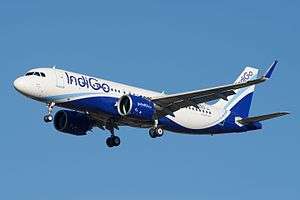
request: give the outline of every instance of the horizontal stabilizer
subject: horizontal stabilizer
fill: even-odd
[[[277,112],[275,113],[269,114],[257,116],[251,117],[246,118],[238,120],[239,123],[243,125],[246,125],[251,123],[256,122],[262,121],[270,119],[275,118],[289,114],[289,112]]]

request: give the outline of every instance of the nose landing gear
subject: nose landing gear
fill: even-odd
[[[53,121],[53,116],[49,114],[44,116],[44,120],[47,124],[48,123]]]
[[[53,116],[51,115],[53,108],[55,105],[55,103],[53,102],[51,102],[47,105],[48,109],[48,114],[44,116],[44,120],[47,124],[48,123],[53,121]]]

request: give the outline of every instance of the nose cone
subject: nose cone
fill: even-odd
[[[26,89],[26,85],[23,77],[20,77],[16,79],[13,84],[15,89],[20,92],[23,93],[25,93]]]

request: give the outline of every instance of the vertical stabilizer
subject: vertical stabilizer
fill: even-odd
[[[248,87],[239,89],[234,91],[236,94],[229,96],[227,101],[223,99],[221,99],[216,103],[214,105],[215,107],[222,108],[229,110],[243,118],[248,116],[250,108],[254,90],[255,90],[255,85],[253,85]],[[245,82],[256,79],[258,74],[258,69],[250,67],[246,67],[243,72],[242,72],[234,83],[236,84]]]

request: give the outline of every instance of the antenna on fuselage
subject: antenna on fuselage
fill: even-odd
[[[56,65],[53,65],[52,68],[55,69],[56,69]]]

